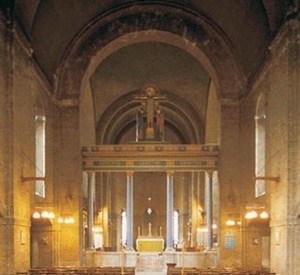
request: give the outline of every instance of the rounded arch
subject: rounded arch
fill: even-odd
[[[165,5],[161,4],[151,6],[140,4],[130,7],[125,7],[117,11],[113,11],[106,17],[101,16],[97,18],[86,27],[77,37],[66,54],[57,73],[55,95],[58,100],[69,99],[76,100],[80,98],[80,91],[86,86],[91,75],[104,58],[119,48],[136,42],[152,40],[166,42],[183,49],[191,54],[200,62],[210,75],[216,87],[219,97],[232,98],[238,97],[242,89],[245,79],[234,57],[233,49],[224,34],[203,15],[190,10],[179,11],[175,5]],[[143,9],[138,8],[143,5]]]
[[[181,97],[169,91],[164,91],[164,93],[168,99],[167,101],[159,103],[166,116],[165,126],[172,130],[182,143],[204,143],[204,124],[196,111],[192,106]],[[116,100],[104,113],[97,124],[96,130],[97,134],[97,144],[111,144],[118,143],[124,133],[125,133],[131,128],[135,127],[136,114],[140,107],[140,102],[134,101],[134,96],[140,93],[137,91],[132,91]]]

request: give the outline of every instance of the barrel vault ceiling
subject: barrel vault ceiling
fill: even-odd
[[[58,100],[81,98],[83,91],[90,90],[95,124],[97,129],[107,129],[105,134],[101,135],[102,142],[114,142],[121,139],[122,134],[133,127],[133,113],[138,106],[132,102],[132,97],[148,84],[153,84],[169,98],[163,105],[166,115],[166,123],[170,130],[176,133],[181,142],[203,142],[209,94],[212,82],[215,86],[219,97],[241,98],[248,83],[265,60],[270,43],[295,5],[296,1],[280,0],[163,0],[144,1],[131,0],[0,0],[4,16],[13,16],[28,41],[32,51],[32,56],[44,75]],[[67,80],[73,78],[72,87],[67,91]]]

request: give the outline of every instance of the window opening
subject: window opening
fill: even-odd
[[[36,161],[35,165],[36,169],[35,173],[36,177],[45,177],[45,172],[46,168],[45,161],[45,156],[46,152],[45,145],[46,141],[45,134],[45,123],[46,121],[45,116],[36,116],[35,119],[35,137]],[[35,194],[41,197],[45,198],[46,194],[45,189],[45,181],[43,180],[36,180]]]
[[[173,227],[174,225],[173,231],[174,237],[173,235],[174,246],[178,246],[179,240],[179,211],[177,210],[175,210],[173,214],[173,221],[174,219]]]
[[[121,213],[121,241],[122,245],[124,245],[125,246],[127,241],[126,237],[127,231],[127,216],[126,211],[123,210]]]
[[[255,127],[256,127],[255,132],[256,137],[255,144],[255,173],[256,177],[265,177],[265,167],[266,133],[266,99],[263,93],[259,98],[257,104],[256,114],[255,119],[256,122]],[[266,191],[265,184],[265,180],[257,180],[255,184],[255,196],[258,197],[265,195]]]

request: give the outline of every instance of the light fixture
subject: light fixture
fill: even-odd
[[[197,228],[197,232],[199,233],[203,232],[207,232],[207,230],[206,226],[200,226]]]
[[[35,220],[36,219],[42,218],[41,217],[40,213],[36,211],[36,213],[35,211],[32,216]]]
[[[65,216],[67,217],[59,217],[57,221],[59,222],[57,223],[64,224],[74,224],[75,222],[75,221],[74,217],[70,216]]]
[[[41,210],[43,211],[35,211],[32,216],[32,218],[37,219],[43,218],[44,219],[54,219],[55,217],[55,216],[54,212],[45,210]]]
[[[261,219],[265,219],[269,218],[269,216],[267,212],[265,211],[264,211],[260,213],[260,217]]]
[[[102,233],[103,232],[103,228],[100,226],[94,226],[92,229],[93,232],[98,233]]]
[[[235,224],[236,224],[234,220],[230,219],[229,219],[226,221],[226,225],[229,226],[235,226]]]
[[[240,214],[236,213],[230,213],[229,212],[228,217],[225,223],[227,227],[228,226],[236,226],[238,222],[240,219]]]
[[[265,206],[262,204],[253,204],[255,205],[250,205],[246,206],[247,212],[245,215],[246,220],[255,219],[259,217],[261,219],[267,219],[269,218],[269,214],[268,213],[265,209]]]
[[[41,217],[44,218],[49,218],[49,212],[48,211],[44,211],[41,213]]]
[[[72,217],[68,217],[70,218],[66,218],[65,221],[66,224],[71,224],[75,223],[75,219]]]
[[[49,212],[49,216],[48,214],[49,219],[54,219],[55,218],[55,214],[53,212]]]
[[[245,216],[246,219],[253,219],[258,217],[258,215],[256,211],[254,210],[250,210],[252,211],[247,212]]]

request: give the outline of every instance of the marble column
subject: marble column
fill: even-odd
[[[135,172],[129,171],[125,173],[127,173],[127,188],[126,207],[127,220],[126,237],[127,240],[126,247],[127,245],[126,249],[129,250],[133,250],[133,173]]]
[[[168,171],[167,174],[167,212],[166,229],[167,233],[166,240],[166,250],[173,250],[173,186],[174,172]]]
[[[208,173],[207,171],[208,178],[206,182],[206,217],[207,235],[206,250],[211,250],[213,247],[213,233],[212,229],[213,221],[213,171],[209,171]]]
[[[88,231],[88,249],[94,249],[94,238],[93,234],[94,218],[94,190],[95,176],[95,172],[89,172],[87,173],[88,183],[88,199],[87,203],[88,209],[88,221],[87,225]]]

